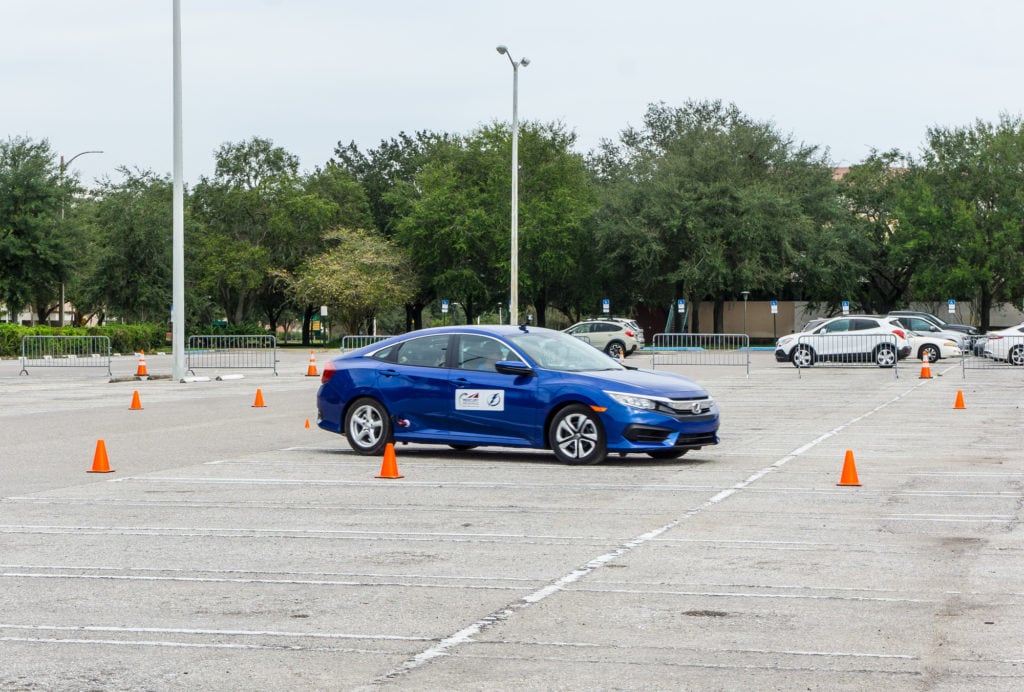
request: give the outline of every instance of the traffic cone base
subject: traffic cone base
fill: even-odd
[[[955,403],[953,409],[966,409],[965,405],[962,390],[958,390],[956,396]]]
[[[130,410],[142,410],[142,407],[138,390],[133,391],[132,401],[130,406]]]
[[[265,407],[264,399],[262,394],[262,390],[258,387],[256,394],[254,402],[253,407]]]
[[[839,486],[861,486],[858,478],[853,454],[852,450],[846,450],[845,457],[840,480],[837,484]]]
[[[109,473],[114,471],[110,467],[105,445],[105,442],[102,438],[97,441],[94,457],[93,465],[89,473]]]
[[[375,477],[379,478],[392,479],[404,478],[404,476],[398,473],[397,461],[393,442],[388,442],[386,446],[380,474]]]
[[[311,350],[310,355],[306,376],[318,376],[318,374],[315,359],[314,351]]]

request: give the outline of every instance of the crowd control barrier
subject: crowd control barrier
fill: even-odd
[[[350,335],[342,337],[340,350],[343,353],[353,350],[385,340],[392,337],[389,335]]]
[[[750,372],[750,335],[741,334],[663,333],[655,334],[650,348],[653,352],[652,359],[652,368],[656,369],[660,365],[710,365],[741,366],[745,368],[748,376]]]
[[[196,369],[208,368],[227,369],[272,369],[277,376],[277,350],[276,337],[269,335],[194,335],[189,337],[186,352],[186,363],[187,371],[193,374]]]
[[[892,333],[873,333],[838,332],[822,334],[806,334],[800,336],[790,352],[790,360],[799,370],[812,367],[867,367],[892,368],[895,378],[899,377],[898,369],[899,357],[897,336]]]
[[[28,374],[28,368],[51,367],[101,367],[106,368],[108,375],[112,375],[111,368],[112,358],[110,340],[108,336],[52,336],[31,335],[22,337],[20,362],[21,368],[19,375]]]

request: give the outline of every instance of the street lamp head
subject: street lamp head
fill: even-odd
[[[496,49],[499,54],[503,54],[503,55],[508,53],[508,50],[506,46],[502,45],[497,45]]]
[[[526,66],[530,64],[530,62],[528,58],[524,57],[520,60],[520,65],[525,67]]]

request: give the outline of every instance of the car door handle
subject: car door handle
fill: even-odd
[[[379,371],[379,374],[388,377],[396,376],[399,374],[397,370],[393,369],[386,369]]]
[[[459,378],[454,378],[452,381],[456,384],[470,384],[471,382],[472,381],[464,377],[457,377]]]

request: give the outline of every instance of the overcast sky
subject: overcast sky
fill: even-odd
[[[338,142],[355,141],[364,151],[403,131],[431,130],[465,134],[491,121],[511,121],[512,67],[494,48],[505,43],[515,58],[529,57],[530,65],[519,70],[519,118],[561,122],[577,133],[581,153],[594,148],[602,138],[616,139],[623,127],[640,124],[648,103],[719,99],[805,143],[827,147],[836,166],[859,162],[874,148],[918,152],[930,126],[953,127],[1024,113],[1024,45],[1020,39],[1024,3],[990,0],[858,0],[852,3],[823,0],[635,0],[629,3],[600,0],[432,0],[182,0],[184,171],[189,184],[212,172],[214,150],[223,143],[261,135],[300,157],[304,171],[326,162]],[[168,174],[172,168],[172,0],[0,0],[0,137],[48,138],[56,154],[69,158],[86,149],[104,152],[79,157],[72,165],[86,183],[126,165]]]

